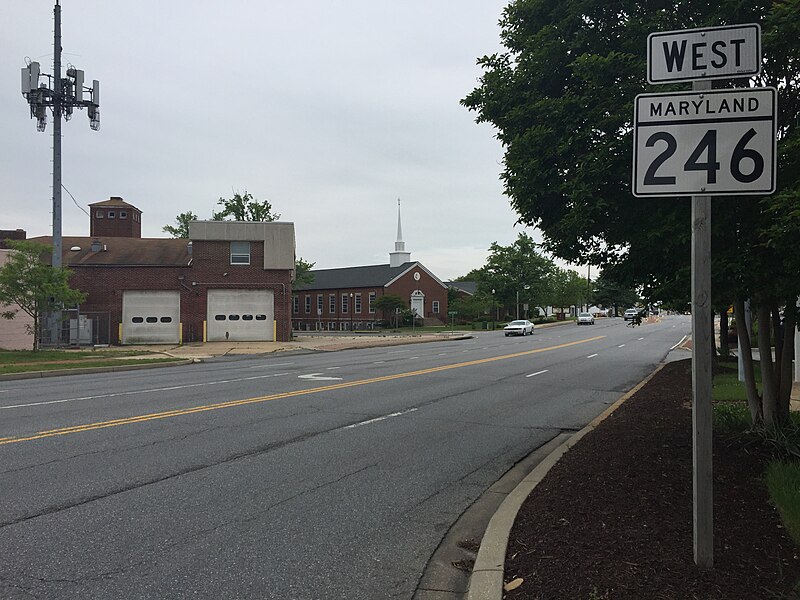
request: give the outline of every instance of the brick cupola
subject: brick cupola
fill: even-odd
[[[90,237],[118,237],[141,238],[141,211],[121,198],[113,196],[108,200],[90,204]]]

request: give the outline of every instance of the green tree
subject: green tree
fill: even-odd
[[[189,222],[198,220],[198,217],[191,211],[187,211],[176,216],[175,221],[175,226],[171,225],[165,225],[162,229],[162,231],[170,234],[174,238],[189,239]]]
[[[6,264],[0,267],[0,305],[6,305],[0,316],[10,320],[21,310],[32,318],[34,324],[25,326],[33,339],[32,344],[34,352],[39,350],[39,341],[42,331],[42,317],[46,314],[79,304],[85,300],[86,294],[70,288],[68,284],[70,272],[67,268],[54,268],[43,262],[42,258],[53,252],[50,246],[30,241],[7,241],[12,251]],[[13,304],[20,308],[12,308]]]
[[[788,339],[796,328],[795,300],[800,292],[797,251],[791,251],[800,235],[800,218],[792,217],[800,201],[800,136],[797,117],[800,111],[800,63],[797,59],[796,35],[800,33],[800,0],[668,4],[625,0],[609,4],[601,0],[566,3],[549,0],[513,0],[503,13],[501,38],[506,51],[478,59],[484,70],[479,86],[461,102],[477,113],[477,121],[494,124],[505,150],[503,179],[506,192],[523,225],[537,226],[544,234],[543,248],[566,261],[595,264],[620,284],[641,290],[645,298],[680,305],[689,301],[691,208],[687,198],[634,199],[630,189],[634,97],[640,92],[685,89],[686,85],[649,87],[646,82],[646,39],[647,33],[729,23],[760,23],[765,60],[761,75],[735,84],[773,85],[778,91],[778,191],[774,196],[715,199],[712,221],[712,304],[716,307],[750,298],[757,307],[765,338],[758,343],[764,347],[773,340],[781,358],[773,365],[770,352],[762,352],[761,371],[768,381],[761,396],[753,399],[754,419],[774,426],[787,418],[790,380]]]
[[[397,315],[399,309],[402,311],[407,310],[407,306],[404,300],[399,295],[387,294],[377,298],[371,303],[372,307],[383,312],[384,317],[388,316],[390,322],[393,322],[394,326],[399,326],[399,321]]]
[[[616,282],[604,272],[594,281],[593,292],[593,297],[595,302],[606,308],[612,308],[614,312],[608,316],[616,316],[625,309],[633,306],[640,301],[639,295],[632,289],[622,284]]]
[[[253,196],[245,190],[244,193],[235,192],[231,198],[224,198],[220,197],[217,204],[223,208],[218,212],[212,213],[212,220],[225,220],[229,217],[236,221],[270,222],[279,220],[280,214],[272,213],[272,206],[270,202],[266,200],[260,201],[255,200]]]
[[[316,263],[306,261],[301,257],[297,257],[295,261],[295,276],[294,283],[298,285],[305,284],[311,284],[314,280],[314,276],[311,271]]]
[[[547,291],[543,299],[543,304],[549,304],[555,307],[562,308],[574,305],[578,307],[587,302],[588,298],[587,279],[571,269],[563,269],[556,267],[553,271],[548,279]]]
[[[539,246],[525,233],[521,232],[515,242],[508,246],[501,246],[495,242],[490,247],[486,264],[480,269],[474,272],[478,282],[478,292],[485,297],[492,297],[497,304],[511,310],[512,315],[516,315],[516,303],[534,305],[541,305],[548,292],[548,281],[556,267],[553,261],[539,252]]]

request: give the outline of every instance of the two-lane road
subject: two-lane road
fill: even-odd
[[[561,432],[579,429],[652,370],[690,329],[688,317],[670,317],[659,323],[628,329],[620,319],[601,320],[591,327],[563,326],[537,329],[533,337],[507,338],[493,331],[468,340],[318,354],[253,357],[164,369],[0,383],[0,598],[222,598],[339,599],[411,598],[427,561],[456,518],[514,463]]]

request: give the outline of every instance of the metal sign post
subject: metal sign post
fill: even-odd
[[[692,408],[693,442],[693,542],[695,563],[702,568],[713,568],[713,491],[712,468],[712,401],[713,322],[710,303],[711,291],[711,197],[707,195],[696,195],[692,197],[691,285],[692,307],[692,383],[693,397]],[[711,89],[711,82],[693,82],[693,91]]]
[[[699,568],[713,568],[712,402],[713,318],[711,310],[711,195],[770,194],[776,187],[776,92],[774,88],[711,89],[711,79],[749,76],[761,72],[760,26],[756,24],[653,33],[648,38],[648,83],[693,81],[692,92],[638,95],[635,100],[634,133],[633,195],[640,197],[692,196],[691,288],[692,304],[693,529],[694,559]]]

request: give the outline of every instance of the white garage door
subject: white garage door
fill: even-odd
[[[176,291],[123,291],[122,344],[158,344],[165,343],[176,344],[180,342],[180,294]]]
[[[218,290],[210,289],[208,293],[207,341],[272,341],[274,337],[274,299],[272,290]]]

